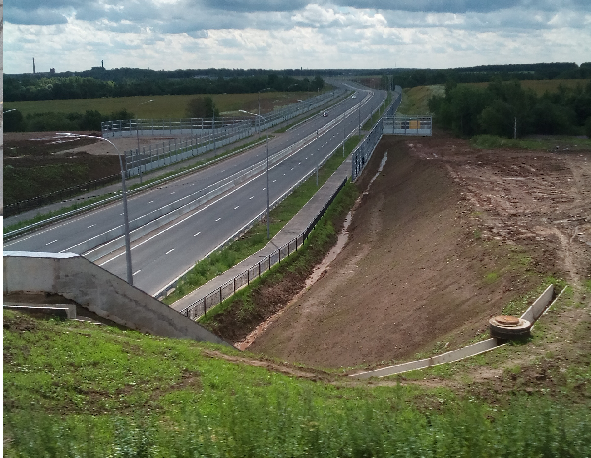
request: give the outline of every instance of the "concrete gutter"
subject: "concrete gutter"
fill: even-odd
[[[490,339],[439,355],[430,358],[418,360],[386,367],[372,371],[368,371],[350,375],[350,377],[360,379],[367,379],[373,377],[383,377],[402,373],[414,370],[427,368],[438,365],[457,361],[483,353],[504,345],[504,343],[500,344],[496,338],[490,338]],[[521,317],[533,323],[544,313],[544,311],[556,302],[560,296],[551,304],[552,297],[554,292],[554,285],[551,284],[526,311]]]

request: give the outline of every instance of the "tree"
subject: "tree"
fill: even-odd
[[[16,132],[25,131],[26,125],[22,114],[19,110],[13,109],[15,110],[9,110],[3,114],[3,130],[6,132]]]
[[[195,118],[212,118],[215,113],[215,117],[220,117],[219,111],[217,107],[215,107],[214,103],[211,97],[199,97],[192,99],[188,102],[186,112],[188,117]]]

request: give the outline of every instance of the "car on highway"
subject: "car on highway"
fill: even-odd
[[[323,113],[323,117],[327,117],[328,115],[328,114],[325,110]]]

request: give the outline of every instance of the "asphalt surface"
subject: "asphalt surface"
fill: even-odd
[[[264,173],[194,211],[132,243],[132,256],[134,285],[150,294],[154,295],[224,242],[266,208],[266,177]],[[229,177],[265,159],[265,144],[233,157],[193,174],[132,197],[128,204],[131,221],[176,201],[187,202],[212,190]],[[67,252],[86,252],[80,248],[82,243],[107,231],[122,225],[122,207],[120,202],[46,228],[5,244],[4,250]],[[300,178],[316,168],[321,159],[339,145],[345,133],[350,134],[358,125],[359,116],[356,109],[352,114],[303,148],[269,169],[269,184],[270,202],[274,201],[296,183]],[[329,110],[327,117],[318,116],[283,134],[278,135],[269,141],[270,156],[322,128],[343,112],[364,100],[365,92],[360,92],[355,99],[349,97]],[[126,262],[122,249],[96,263],[122,278],[126,278]],[[362,121],[385,99],[385,92],[377,91],[361,109]]]

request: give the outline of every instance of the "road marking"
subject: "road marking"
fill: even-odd
[[[172,252],[173,250],[174,252],[174,248],[165,253],[166,255]]]
[[[201,231],[197,232],[195,235],[194,233],[194,237],[199,235],[200,233],[201,235]]]
[[[140,269],[138,270],[134,273],[131,275],[134,276],[143,270]]]
[[[239,207],[240,206],[236,206],[235,208],[234,206],[234,210],[238,209]]]
[[[87,227],[90,228],[96,225],[97,224],[93,224],[89,226]]]
[[[57,239],[54,240],[50,242],[45,244],[46,246],[51,244],[57,241]]]
[[[248,199],[251,200],[255,197],[253,196],[252,196]]]
[[[215,222],[217,222],[221,220],[221,217],[220,217],[216,219]]]

